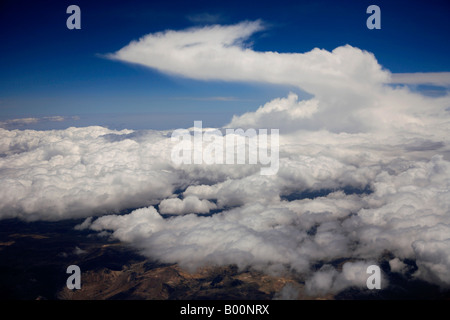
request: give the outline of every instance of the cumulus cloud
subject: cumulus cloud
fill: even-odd
[[[230,203],[238,196],[235,207],[207,217],[191,214],[165,219],[152,207],[123,216],[114,215],[102,217],[94,221],[91,228],[98,231],[111,230],[112,235],[137,247],[147,256],[166,262],[175,262],[190,270],[206,264],[235,264],[242,268],[250,267],[276,274],[293,271],[311,276],[308,292],[312,295],[338,292],[352,286],[360,287],[366,284],[361,279],[367,279],[366,266],[349,264],[341,272],[331,269],[321,270],[318,275],[310,270],[312,265],[318,261],[333,263],[337,258],[360,259],[367,261],[378,259],[387,251],[402,259],[416,260],[419,270],[415,277],[445,286],[449,269],[445,254],[449,235],[448,224],[449,192],[446,186],[449,182],[450,171],[440,171],[443,183],[421,181],[423,186],[416,179],[422,180],[413,165],[416,161],[398,164],[396,160],[392,162],[381,166],[372,164],[373,181],[381,180],[389,171],[393,179],[388,187],[372,183],[373,192],[358,194],[346,193],[342,191],[326,192],[320,196],[288,201],[280,199],[258,196],[258,188],[254,195],[252,187],[257,184],[246,177],[232,181],[241,188],[233,191],[229,187],[230,182],[221,182],[214,186],[190,186],[184,194],[196,195],[200,199],[205,198]],[[277,190],[266,183],[266,189],[276,193],[290,192],[290,182],[278,176],[272,184],[278,186]],[[329,187],[325,178],[309,185],[297,180],[297,190],[325,189]],[[422,164],[434,172],[436,164],[445,166],[448,162],[439,157]],[[338,173],[342,167],[336,167],[334,179],[345,184],[348,172],[344,171],[341,177]],[[408,271],[394,263],[395,273]],[[229,189],[224,194],[219,190],[225,187]],[[350,165],[345,170],[353,171]],[[405,195],[414,190],[418,192]]]
[[[367,284],[366,284],[368,277],[367,271],[369,266],[376,265],[374,262],[369,262],[360,261],[356,262],[348,262],[342,265],[342,269],[340,272],[330,265],[325,265],[309,279],[305,282],[305,288],[307,293],[312,296],[320,296],[329,293],[337,293],[350,287],[362,289],[367,289]],[[383,273],[381,273],[380,285],[382,289],[388,286],[387,281]]]
[[[367,93],[364,98],[349,92],[344,96],[345,90],[340,91],[341,98],[336,101],[329,101],[315,97],[311,99],[299,101],[297,94],[291,93],[285,98],[277,98],[260,107],[255,111],[233,116],[232,120],[224,127],[240,128],[264,127],[273,128],[279,128],[283,134],[301,130],[313,131],[324,130],[339,133],[358,133],[377,132],[379,137],[384,136],[393,136],[397,134],[407,134],[413,137],[419,135],[423,140],[427,132],[439,134],[444,135],[442,121],[446,121],[448,113],[446,109],[450,103],[449,95],[438,99],[424,96],[409,91],[405,88],[374,87],[370,90],[360,91]],[[330,95],[336,98],[335,94]]]
[[[275,99],[253,112],[234,117],[228,127],[264,127],[281,128],[285,131],[303,129],[315,130],[324,129],[335,132],[365,132],[369,130],[390,130],[394,128],[406,128],[411,131],[420,130],[429,125],[430,117],[443,112],[449,103],[448,95],[440,101],[432,101],[422,96],[413,94],[404,88],[393,88],[384,85],[396,81],[411,82],[413,78],[421,81],[446,82],[448,77],[446,73],[407,75],[397,74],[394,81],[390,72],[382,68],[372,53],[348,45],[339,47],[331,51],[317,48],[305,53],[293,53],[261,52],[255,51],[247,44],[253,34],[264,30],[264,24],[259,21],[248,21],[226,26],[217,25],[193,28],[180,31],[167,31],[147,35],[108,55],[111,59],[140,64],[166,73],[201,80],[247,81],[295,86],[311,94],[315,98],[300,102],[295,94],[290,94],[287,98]],[[420,113],[420,117],[414,116]]]
[[[450,287],[450,277],[449,273],[450,267],[450,258],[448,253],[450,252],[450,238],[448,233],[446,234],[441,234],[437,236],[432,240],[418,240],[412,243],[413,249],[417,258],[417,264],[419,268],[415,276],[417,276],[433,283],[436,283],[445,287]]]
[[[169,199],[164,199],[159,205],[159,209],[161,213],[174,214],[201,213],[209,213],[211,209],[216,209],[217,207],[215,204],[205,199],[201,200],[195,196],[188,196],[182,199],[177,198]]]
[[[391,260],[390,259],[389,264],[390,268],[392,272],[395,272],[402,273],[406,270],[407,266],[406,264],[402,262],[399,258],[395,258]]]
[[[144,144],[139,136],[133,137],[130,130],[114,131],[99,127],[87,127],[53,131],[15,130],[11,131],[0,129],[1,141],[0,145],[1,189],[0,214],[2,218],[18,217],[28,220],[42,219],[51,220],[75,217],[85,217],[96,213],[117,212],[126,208],[156,203],[159,199],[169,196],[181,181],[176,174],[167,170],[171,168],[168,154],[164,157],[166,139],[163,133],[150,132],[145,135]]]
[[[68,117],[60,116],[46,116],[48,117],[44,117],[36,118],[37,117],[21,118],[9,119],[2,121],[0,121],[0,127],[9,129],[17,127],[23,127],[28,125],[35,124],[41,122],[61,122],[67,120],[77,120],[80,118],[77,116]]]
[[[301,270],[307,269],[307,263],[300,255],[297,248],[302,239],[306,234],[287,233],[281,228],[274,228],[279,224],[293,219],[294,215],[284,208],[273,208],[269,211],[263,211],[264,206],[257,204],[253,204],[243,209],[226,214],[222,213],[211,216],[199,216],[190,214],[164,220],[153,207],[137,210],[125,216],[117,216],[113,215],[101,217],[92,223],[91,229],[99,231],[104,230],[112,230],[114,237],[132,244],[141,249],[144,254],[162,261],[179,263],[183,267],[193,271],[200,266],[218,264],[222,265],[235,264],[242,268],[251,266],[258,269],[276,273],[283,270],[283,263],[291,263],[296,260],[292,267]]]
[[[285,131],[292,129],[300,129],[300,123],[305,119],[310,119],[318,110],[318,100],[314,99],[310,100],[298,100],[298,95],[292,92],[285,98],[277,98],[260,107],[254,112],[249,112],[239,116],[234,116],[229,124],[225,125],[225,127],[243,128],[281,128]]]
[[[276,175],[261,176],[257,165],[176,164],[171,161],[172,142],[168,131],[115,131],[100,127],[72,128],[57,131],[9,130],[0,129],[0,218],[18,217],[26,220],[86,217],[77,228],[108,234],[137,248],[147,257],[168,263],[177,263],[190,270],[207,265],[236,265],[241,268],[253,268],[272,274],[292,273],[303,279],[308,293],[314,296],[338,292],[350,287],[364,288],[367,279],[366,266],[387,260],[392,272],[405,273],[410,269],[404,266],[406,259],[414,261],[417,267],[413,277],[449,288],[450,195],[449,97],[424,97],[405,88],[390,88],[390,72],[383,69],[371,53],[349,46],[339,47],[332,51],[314,49],[309,52],[288,54],[254,51],[246,44],[251,35],[263,29],[263,24],[257,21],[228,26],[211,26],[150,34],[111,55],[114,59],[141,64],[168,73],[202,80],[253,81],[294,85],[309,92],[313,97],[300,102],[295,92],[268,102],[254,111],[235,116],[226,127],[280,128],[279,169]],[[281,296],[292,297],[287,287]],[[125,215],[120,210],[138,208]]]

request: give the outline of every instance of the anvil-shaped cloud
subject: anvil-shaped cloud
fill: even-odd
[[[216,25],[177,31],[168,31],[147,35],[131,43],[114,53],[106,55],[110,58],[130,63],[136,63],[166,73],[194,79],[249,82],[259,82],[273,84],[295,86],[313,95],[314,100],[298,102],[294,94],[286,100],[274,101],[253,113],[234,118],[229,127],[265,127],[278,128],[288,131],[300,128],[313,129],[325,129],[335,132],[358,132],[377,129],[384,130],[408,126],[415,131],[426,122],[428,114],[442,111],[449,98],[431,104],[423,97],[405,92],[404,88],[395,90],[385,85],[391,82],[392,74],[380,65],[372,53],[347,45],[329,51],[317,48],[305,53],[258,52],[249,47],[246,43],[254,33],[264,30],[262,21],[247,21],[238,24],[225,26]],[[415,117],[418,112],[421,116]]]

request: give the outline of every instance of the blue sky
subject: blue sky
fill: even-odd
[[[66,117],[65,121],[43,121],[26,127],[41,129],[98,124],[119,129],[165,129],[191,126],[194,120],[201,119],[211,126],[222,126],[234,115],[253,110],[273,98],[286,96],[289,91],[304,95],[298,88],[262,84],[191,80],[167,75],[145,67],[107,59],[103,56],[118,50],[144,35],[169,29],[177,30],[210,24],[234,24],[246,20],[262,20],[267,28],[251,37],[254,51],[306,52],[316,47],[331,50],[339,46],[348,44],[374,53],[380,64],[394,73],[433,72],[450,72],[450,43],[447,38],[450,33],[450,3],[446,1],[381,1],[375,0],[329,1],[223,1],[28,1],[3,1],[0,5],[0,120],[23,118]],[[81,30],[67,30],[66,25],[66,7],[76,3],[81,9]],[[366,29],[367,8],[372,3],[381,8],[381,30]],[[426,85],[418,89],[432,90]]]

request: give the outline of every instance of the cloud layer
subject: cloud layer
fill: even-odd
[[[410,271],[408,261],[414,261],[417,267],[412,276],[448,288],[450,284],[450,200],[449,96],[425,97],[404,88],[389,87],[390,73],[382,68],[371,53],[349,46],[339,47],[331,52],[317,49],[301,54],[285,54],[254,51],[245,44],[250,36],[264,27],[257,21],[228,26],[216,26],[150,34],[111,55],[114,59],[141,64],[169,73],[203,80],[258,81],[299,86],[313,95],[312,99],[299,101],[295,92],[268,102],[253,112],[235,116],[226,127],[280,128],[280,161],[278,173],[272,176],[261,176],[257,165],[174,165],[170,157],[173,146],[168,131],[114,131],[99,127],[73,128],[58,131],[0,130],[0,218],[18,217],[26,220],[86,217],[86,221],[77,228],[108,234],[137,248],[146,256],[164,262],[177,263],[191,271],[200,266],[236,264],[241,268],[255,268],[272,274],[293,273],[305,279],[305,287],[310,295],[337,293],[349,287],[363,288],[367,279],[366,266],[387,260],[391,271],[405,275]],[[122,209],[139,208],[127,214],[118,214]],[[337,268],[336,261],[345,262]]]
[[[0,165],[2,173],[0,214],[2,218],[19,217],[26,220],[43,219],[49,220],[88,216],[94,213],[118,212],[124,208],[153,203],[157,199],[171,195],[179,180],[174,174],[164,170],[170,167],[161,151],[168,148],[162,145],[165,139],[162,134],[149,132],[143,136],[134,135],[128,130],[118,132],[99,127],[71,128],[59,131],[48,131],[18,130],[8,131],[0,128],[1,139],[0,150]],[[145,137],[146,143],[141,145],[139,141]]]

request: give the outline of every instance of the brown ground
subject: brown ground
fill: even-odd
[[[280,291],[289,282],[300,290],[304,287],[291,278],[270,276],[254,271],[245,271],[239,272],[234,266],[202,268],[195,273],[186,272],[176,265],[157,266],[147,261],[144,261],[125,266],[120,270],[113,270],[106,268],[88,271],[82,274],[80,290],[70,290],[66,287],[59,292],[58,298],[63,299],[86,300],[121,299],[244,299],[272,299],[275,293]]]

